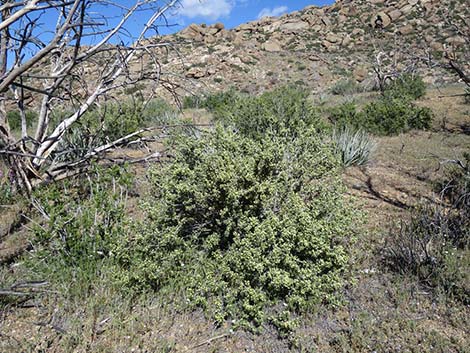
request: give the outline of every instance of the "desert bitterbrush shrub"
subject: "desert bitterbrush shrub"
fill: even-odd
[[[415,74],[406,73],[401,75],[397,78],[386,85],[384,94],[390,96],[394,98],[401,98],[408,95],[411,99],[415,100],[422,97],[426,94],[426,85],[420,75]]]
[[[387,96],[366,105],[362,113],[364,114],[364,128],[369,131],[378,135],[393,135],[406,132],[412,129],[426,129],[430,127],[433,118],[433,114],[429,108],[415,106],[407,97],[401,98],[394,98]]]
[[[416,106],[411,100],[409,96],[405,96],[401,98],[396,98],[386,95],[369,103],[361,110],[353,103],[346,103],[330,110],[329,114],[329,118],[332,123],[339,127],[343,127],[348,126],[356,129],[360,129],[376,135],[394,135],[406,132],[412,129],[416,129],[421,130],[430,128],[433,117],[433,113],[429,108]]]
[[[323,127],[321,121],[314,107],[308,98],[308,91],[294,87],[286,86],[269,91],[257,96],[251,96],[239,94],[230,96],[228,103],[221,106],[216,110],[213,111],[215,120],[222,123],[226,126],[235,129],[244,135],[255,139],[262,138],[268,133],[275,134],[281,136],[294,136],[300,131],[309,129],[313,127],[320,131]]]
[[[283,318],[289,318],[291,313],[303,312],[322,302],[336,303],[338,289],[344,284],[344,272],[348,257],[345,245],[350,239],[352,218],[350,210],[343,197],[343,186],[339,176],[340,164],[332,148],[310,128],[292,138],[267,132],[262,139],[254,139],[236,131],[218,126],[215,131],[198,137],[182,137],[176,143],[172,162],[162,167],[154,168],[149,175],[152,184],[151,197],[144,205],[148,219],[142,224],[136,224],[127,241],[120,244],[115,252],[122,269],[121,281],[132,288],[160,290],[172,285],[184,289],[189,305],[205,307],[219,323],[230,317],[242,325],[257,327],[268,321],[280,326]]]

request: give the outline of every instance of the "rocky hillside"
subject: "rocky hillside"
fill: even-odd
[[[204,92],[226,89],[232,86],[250,93],[258,92],[280,84],[291,83],[307,86],[314,91],[321,91],[343,78],[350,77],[365,86],[373,85],[375,75],[373,69],[379,59],[381,68],[388,72],[417,68],[429,84],[444,81],[457,81],[450,72],[439,69],[436,65],[446,52],[456,56],[461,56],[470,51],[468,39],[470,11],[467,0],[339,0],[334,5],[325,7],[309,6],[302,10],[276,18],[267,18],[243,24],[233,29],[225,29],[222,23],[212,25],[192,24],[177,34],[166,37],[152,38],[153,42],[172,41],[176,50],[158,52],[163,64],[163,71],[175,77],[188,92]]]

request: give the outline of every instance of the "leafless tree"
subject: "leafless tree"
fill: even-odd
[[[160,47],[168,47],[171,43],[147,39],[158,32],[158,27],[166,24],[166,14],[179,5],[177,0],[143,0],[127,1],[91,0],[0,0],[0,157],[9,168],[17,187],[28,192],[41,183],[62,178],[75,173],[91,159],[137,135],[136,133],[91,149],[77,161],[60,161],[51,157],[69,132],[90,108],[106,100],[112,92],[142,80],[150,80],[171,89],[171,84],[163,78],[157,53]],[[33,127],[34,134],[29,132],[26,117],[27,105],[34,102],[38,115]],[[10,128],[8,111],[18,111],[21,118],[21,135]],[[55,108],[66,105],[71,113],[58,121],[51,118]],[[146,63],[139,62],[145,56]]]

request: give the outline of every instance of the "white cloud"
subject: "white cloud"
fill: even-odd
[[[216,20],[221,17],[226,17],[230,14],[232,10],[234,5],[232,0],[181,0],[181,7],[179,11],[180,15],[190,18],[201,17],[206,18],[210,20]]]
[[[263,8],[259,14],[258,15],[258,19],[260,19],[264,17],[276,17],[281,15],[287,12],[288,11],[288,7],[286,6],[278,6],[271,9],[269,8]]]

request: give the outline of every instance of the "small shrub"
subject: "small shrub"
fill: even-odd
[[[163,100],[155,99],[144,105],[141,101],[130,101],[119,104],[106,104],[100,107],[95,107],[91,109],[77,122],[71,127],[60,144],[59,148],[55,153],[55,157],[59,160],[72,160],[83,157],[87,153],[93,149],[106,143],[114,141],[151,125],[162,125],[171,124],[181,121],[173,108]],[[53,121],[60,121],[69,114],[65,111],[58,111],[53,117]]]
[[[142,113],[142,127],[156,125],[160,125],[169,121],[169,117],[175,117],[177,112],[175,108],[171,106],[165,100],[161,99],[153,99],[143,105],[141,109]]]
[[[204,307],[219,323],[228,318],[237,320],[238,325],[257,327],[268,321],[284,329],[290,328],[288,312],[302,312],[321,302],[335,303],[337,290],[344,282],[343,274],[347,261],[347,254],[342,245],[343,240],[351,234],[351,215],[342,198],[343,187],[339,177],[339,164],[331,148],[310,128],[294,139],[266,132],[263,139],[253,139],[242,134],[218,126],[214,132],[197,138],[183,138],[176,141],[173,162],[163,167],[154,168],[150,175],[152,196],[143,206],[149,214],[145,224],[136,225],[127,242],[121,243],[116,253],[122,268],[123,283],[133,288],[163,290],[169,286],[183,287],[189,305]]]
[[[201,105],[201,107],[205,108],[211,112],[215,115],[223,114],[225,110],[230,109],[231,106],[236,103],[238,99],[240,94],[233,88],[227,91],[213,94],[206,96]]]
[[[356,129],[361,129],[379,135],[393,135],[408,131],[411,129],[426,129],[431,126],[433,115],[430,109],[425,107],[417,107],[409,99],[402,99],[387,97],[381,97],[381,98],[366,105],[361,112],[354,103],[346,103],[330,110],[329,115],[329,120],[338,127],[350,126]]]
[[[34,251],[25,257],[26,265],[34,275],[61,286],[71,295],[87,295],[88,290],[99,277],[102,269],[107,265],[111,265],[112,261],[111,251],[118,238],[122,235],[125,222],[124,209],[124,200],[126,196],[126,191],[132,180],[130,175],[126,170],[117,166],[106,170],[97,168],[90,174],[90,181],[77,179],[55,184],[51,184],[36,191],[34,197],[50,217],[45,225],[35,227]]]
[[[370,160],[372,154],[376,147],[375,143],[366,132],[359,130],[355,130],[347,126],[333,131],[333,140],[335,144],[337,153],[339,154],[343,165],[343,167],[349,167],[357,164],[358,166],[367,164]]]
[[[342,79],[334,84],[331,88],[330,90],[332,94],[339,95],[350,95],[352,94],[361,92],[362,90],[360,86],[355,80],[351,79]]]
[[[236,129],[244,135],[253,138],[262,138],[265,134],[270,133],[280,136],[290,135],[295,136],[298,132],[314,127],[318,129],[323,129],[323,126],[314,108],[308,99],[308,94],[306,90],[296,87],[292,87],[288,86],[279,88],[269,92],[266,92],[258,96],[252,96],[238,95],[228,104],[223,105],[223,109],[217,110],[214,114],[215,119],[226,125]]]
[[[425,95],[426,91],[426,85],[423,80],[421,76],[414,74],[402,74],[397,78],[386,85],[385,94],[395,98],[403,99],[405,97],[410,97],[414,100],[418,99]]]
[[[13,189],[9,181],[7,180],[2,180],[1,175],[2,171],[0,169],[0,205],[6,205],[10,204],[15,201],[14,200],[18,196],[14,194]]]
[[[441,289],[449,295],[467,302],[470,294],[469,278],[470,264],[470,251],[469,247],[470,227],[470,221],[468,217],[454,209],[447,209],[437,206],[425,205],[410,214],[409,220],[402,223],[399,231],[391,230],[384,250],[386,263],[389,268],[402,274],[415,276],[421,283],[432,288]]]
[[[340,128],[349,126],[358,129],[360,128],[365,129],[366,127],[365,117],[363,113],[359,111],[355,103],[351,102],[348,102],[329,109],[329,118],[330,122]]]
[[[7,118],[9,125],[12,130],[21,130],[21,115],[19,111],[15,110],[13,111],[9,111],[7,114]],[[28,128],[32,126],[33,122],[37,121],[38,115],[36,112],[32,111],[26,111],[25,114],[26,121],[26,125]]]
[[[430,127],[433,117],[431,109],[418,107],[406,99],[402,99],[385,97],[366,105],[363,112],[364,116],[365,129],[379,135],[392,135],[405,132],[411,129],[425,129]]]
[[[446,177],[438,185],[442,196],[452,204],[456,208],[466,212],[466,214],[470,219],[470,153],[465,153],[463,160],[453,164],[448,167],[446,173]]]
[[[202,101],[201,97],[195,96],[196,95],[193,95],[189,96],[185,96],[183,99],[183,109],[195,109],[200,107]]]

